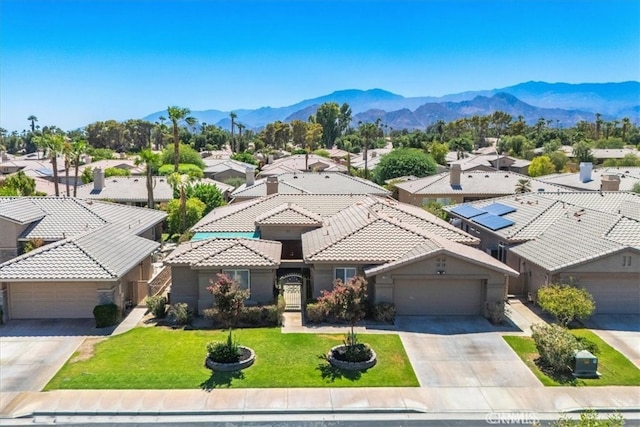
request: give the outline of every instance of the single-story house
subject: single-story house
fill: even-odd
[[[347,167],[331,159],[314,154],[297,154],[275,160],[262,166],[261,170],[258,176],[263,177],[278,175],[285,173],[304,172],[302,171],[313,172],[320,172],[324,171],[329,172],[346,172]]]
[[[319,297],[322,291],[332,289],[334,279],[346,280],[360,274],[368,279],[369,293],[373,301],[394,303],[400,315],[485,315],[487,304],[505,300],[508,278],[518,276],[517,272],[474,247],[479,243],[478,239],[420,208],[376,196],[357,194],[274,194],[214,209],[191,229],[195,234],[192,241],[182,244],[164,260],[172,269],[172,302],[186,302],[200,312],[213,304],[212,296],[206,289],[218,273],[227,273],[238,279],[240,284],[250,290],[249,304],[273,302],[275,288],[282,278],[294,273],[303,278],[300,295],[302,306],[307,298]]]
[[[593,192],[534,192],[445,207],[453,221],[463,230],[480,239],[480,248],[521,273],[509,283],[509,293],[528,296],[535,300],[539,288],[545,284],[571,282],[588,290],[594,297],[597,313],[640,314],[640,195],[628,192]]]
[[[293,194],[300,194],[304,193],[311,194],[370,194],[383,197],[390,195],[389,191],[371,181],[337,172],[301,172],[285,173],[260,179],[254,180],[252,171],[247,171],[247,182],[231,193],[234,203],[276,193]]]
[[[449,172],[439,174],[404,182],[396,183],[399,201],[417,206],[423,206],[432,201],[440,203],[445,205],[486,199],[514,194],[518,191],[519,182],[523,180],[528,181],[531,191],[544,192],[572,191],[566,187],[546,182],[510,171],[463,171],[460,165],[454,163]]]
[[[111,301],[123,308],[128,300],[137,305],[146,295],[146,284],[153,274],[151,266],[152,254],[160,247],[161,225],[167,214],[159,211],[104,202],[64,197],[0,197],[0,303],[6,319],[37,318],[91,318],[94,306],[102,302]]]
[[[593,168],[592,163],[587,162],[579,164],[580,172],[572,173],[564,173],[541,176],[537,178],[541,181],[566,187],[580,191],[630,191],[636,183],[640,182],[640,167],[615,167]]]

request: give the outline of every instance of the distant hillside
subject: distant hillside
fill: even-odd
[[[485,115],[497,110],[505,111],[515,117],[522,115],[529,124],[541,117],[569,127],[581,120],[594,120],[595,113],[601,113],[606,120],[628,117],[636,124],[640,124],[640,82],[570,84],[537,82],[533,81],[499,89],[466,92],[438,97],[404,97],[381,89],[361,90],[352,89],[339,91],[284,107],[263,107],[255,110],[243,109],[233,110],[237,115],[237,121],[255,130],[277,120],[288,121],[296,119],[307,120],[321,104],[327,102],[348,103],[351,108],[355,124],[359,121],[373,121],[380,117],[386,125],[398,129],[422,128],[441,119],[447,121],[474,115]],[[220,126],[226,129],[230,127],[229,112],[214,110],[192,111],[192,116],[203,122]],[[165,110],[148,115],[143,119],[155,122],[161,116],[167,117]]]

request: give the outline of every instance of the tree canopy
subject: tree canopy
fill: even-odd
[[[412,175],[418,177],[422,177],[434,174],[437,168],[437,164],[430,155],[421,150],[409,148],[407,149],[396,149],[383,156],[374,170],[374,176],[377,183],[382,184],[387,180],[403,176]]]

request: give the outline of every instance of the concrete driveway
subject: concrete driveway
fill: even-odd
[[[99,330],[95,328],[95,323],[93,319],[72,320],[13,320],[4,325],[0,326],[0,392],[35,391],[40,391],[77,349],[87,336],[108,335],[112,329]]]
[[[620,352],[640,369],[640,315],[610,315],[594,315],[584,324],[598,335],[606,342]]]
[[[544,387],[502,338],[503,331],[494,327],[484,318],[477,316],[464,317],[458,316],[445,317],[435,316],[399,316],[396,320],[396,326],[415,372],[422,387]]]

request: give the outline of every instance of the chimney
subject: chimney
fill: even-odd
[[[600,191],[619,191],[620,185],[620,177],[617,175],[603,175],[601,178],[601,182]]]
[[[105,187],[104,183],[105,179],[103,170],[100,168],[96,168],[93,170],[94,190],[95,191],[100,191]]]
[[[461,168],[460,164],[453,163],[451,166],[450,173],[450,182],[451,186],[460,186]]]
[[[278,180],[277,176],[268,176],[266,180],[266,189],[267,197],[268,195],[277,194],[278,192]]]
[[[579,179],[580,177],[580,182],[585,183],[592,181],[591,175],[592,171],[592,163],[590,162],[581,162],[579,168],[580,166]]]
[[[246,186],[248,187],[254,185],[255,179],[254,170],[255,169],[251,167],[247,167],[246,170]]]
[[[269,154],[267,158],[267,164],[272,164],[274,161],[274,156],[273,154]]]

